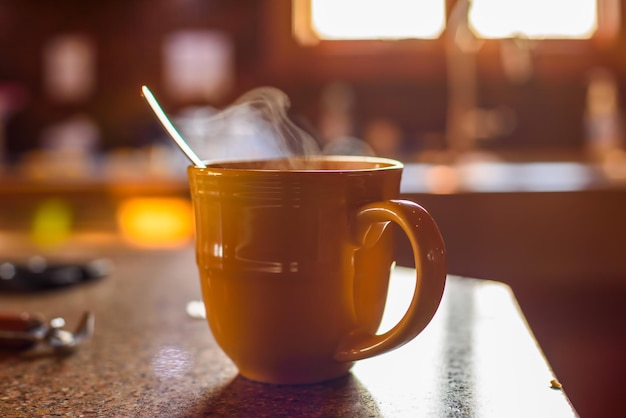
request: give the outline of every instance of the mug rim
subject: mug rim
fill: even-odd
[[[189,166],[189,169],[200,172],[205,171],[246,172],[273,173],[289,173],[334,172],[358,172],[381,171],[402,169],[405,165],[401,162],[391,158],[372,156],[328,155],[316,155],[307,157],[254,159],[221,161],[203,160],[206,167]],[[279,168],[257,167],[246,167],[241,165],[252,164],[262,162],[272,162],[287,161],[291,159],[301,161],[324,161],[340,163],[363,163],[363,166],[336,168]]]

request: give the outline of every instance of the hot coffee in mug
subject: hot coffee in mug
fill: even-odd
[[[347,374],[355,361],[392,350],[411,340],[425,328],[437,310],[444,289],[446,270],[444,243],[435,222],[423,208],[414,202],[398,199],[403,164],[390,159],[367,157],[314,157],[294,160],[273,160],[208,164],[207,168],[189,167],[188,174],[196,221],[196,254],[208,323],[218,344],[236,365],[241,375],[255,381],[284,384],[314,383]],[[383,314],[392,263],[391,222],[396,223],[408,237],[413,249],[416,267],[416,284],[413,298],[404,317],[387,333],[376,334]]]

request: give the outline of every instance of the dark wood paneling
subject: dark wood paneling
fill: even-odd
[[[23,83],[30,93],[31,105],[10,121],[10,149],[21,151],[36,146],[40,129],[79,111],[92,115],[103,130],[103,148],[142,144],[145,126],[154,121],[139,96],[138,87],[147,82],[157,91],[162,92],[161,48],[164,37],[173,30],[185,28],[210,28],[223,31],[231,36],[236,47],[235,86],[232,93],[215,105],[222,106],[252,87],[269,83],[283,89],[292,97],[294,111],[315,125],[320,92],[328,82],[343,81],[353,86],[357,103],[355,135],[359,135],[365,123],[372,117],[387,116],[400,127],[408,149],[419,149],[425,144],[423,137],[444,131],[447,102],[445,40],[360,43],[322,43],[316,47],[301,47],[291,38],[290,2],[286,0],[259,1],[193,0],[183,2],[142,0],[95,2],[62,0],[52,3],[33,0],[5,0],[0,3],[0,82],[13,81]],[[616,42],[608,44],[580,41],[566,44],[550,41],[533,52],[533,78],[524,84],[511,83],[504,75],[499,56],[499,43],[487,41],[478,53],[479,86],[478,103],[486,108],[505,104],[517,114],[517,127],[512,133],[481,145],[489,149],[522,150],[529,148],[581,148],[584,137],[581,119],[587,70],[598,65],[608,66],[618,74],[621,88],[626,84],[625,37],[621,35]],[[98,51],[96,92],[88,101],[74,106],[63,106],[49,101],[42,91],[41,56],[43,45],[53,35],[77,31],[93,38]],[[177,102],[164,93],[159,96],[166,108],[173,112],[189,103]]]

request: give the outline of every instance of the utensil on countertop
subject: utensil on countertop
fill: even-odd
[[[87,311],[83,315],[74,332],[64,330],[65,320],[59,316],[47,322],[41,315],[25,313],[17,314],[0,313],[0,349],[19,350],[26,350],[34,348],[37,344],[45,344],[57,352],[65,354],[73,352],[77,347],[93,335],[95,326],[95,320],[93,312]]]
[[[159,120],[165,129],[184,153],[196,167],[205,168],[206,166],[198,156],[191,148],[185,140],[180,134],[169,119],[152,93],[147,86],[143,85],[142,88],[142,92],[144,97]]]
[[[4,261],[0,259],[0,292],[18,292],[22,293],[37,292],[60,289],[78,284],[90,282],[104,277],[110,274],[113,269],[113,264],[110,260],[103,258],[79,262],[65,262],[50,260],[40,256],[34,256],[25,261]]]

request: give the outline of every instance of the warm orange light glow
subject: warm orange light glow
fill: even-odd
[[[193,217],[191,204],[188,200],[181,198],[132,198],[121,202],[118,208],[117,217],[120,233],[125,240],[132,245],[145,248],[171,248],[187,244],[193,233]]]
[[[311,0],[311,17],[313,29],[321,39],[342,40],[422,38],[430,39],[439,37],[445,26],[445,0],[340,0]]]
[[[598,11],[597,0],[472,0],[469,15],[470,27],[479,38],[502,38],[519,37],[535,39],[555,38],[590,39],[597,29],[598,23]]]

